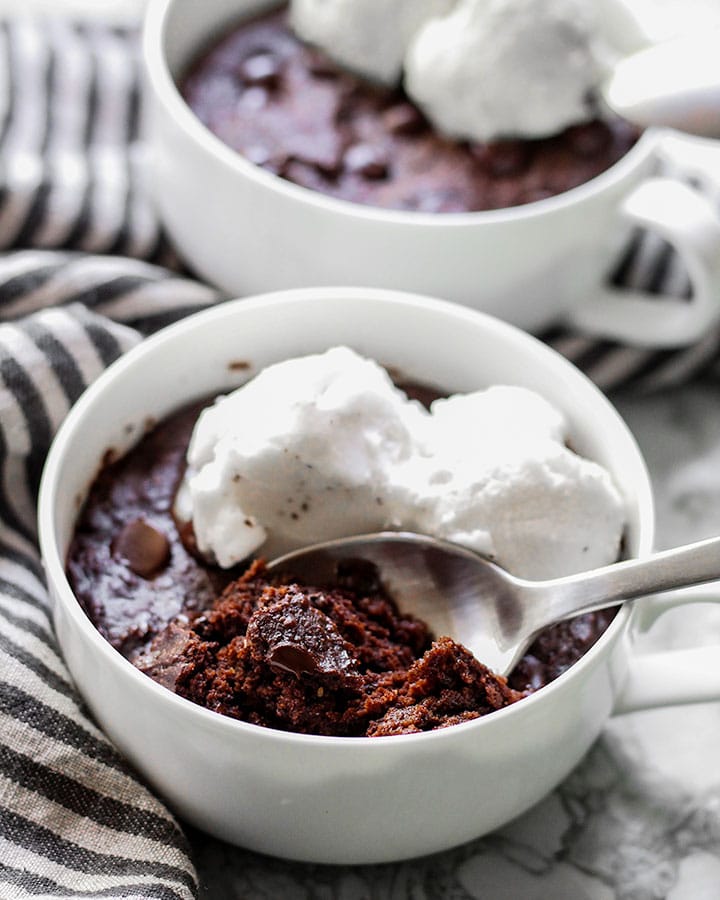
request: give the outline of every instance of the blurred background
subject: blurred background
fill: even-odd
[[[625,0],[647,20],[654,34],[659,38],[710,24],[720,24],[720,0]],[[0,0],[0,16],[20,12],[99,16],[105,19],[111,18],[119,22],[136,21],[141,17],[146,0]]]

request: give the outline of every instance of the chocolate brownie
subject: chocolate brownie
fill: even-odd
[[[240,24],[200,55],[180,82],[181,93],[198,118],[222,141],[254,163],[296,184],[342,199],[379,207],[437,213],[494,209],[519,205],[561,193],[585,182],[616,163],[636,141],[640,132],[621,119],[599,119],[571,127],[556,136],[538,140],[506,140],[483,144],[448,139],[435,131],[402,90],[374,85],[340,68],[316,49],[303,44],[289,29],[284,9]]]
[[[172,516],[173,503],[192,429],[202,405],[195,403],[154,426],[122,459],[107,460],[94,482],[79,517],[67,561],[68,577],[83,608],[100,633],[117,649],[149,675],[172,690],[221,713],[273,727],[316,733],[372,736],[426,730],[485,714],[547,684],[581,657],[607,627],[614,610],[584,615],[544,630],[506,682],[492,674],[464,648],[445,636],[434,642],[425,624],[399,611],[373,573],[353,567],[331,587],[271,583],[258,563],[225,571],[200,559]],[[406,385],[407,392],[428,401],[438,395],[432,389]]]
[[[433,643],[426,624],[401,612],[377,584],[369,594],[348,584],[343,587],[322,588],[270,582],[261,564],[256,562],[247,573],[231,584],[213,607],[191,621],[173,621],[154,640],[147,653],[135,661],[141,670],[180,695],[217,712],[255,724],[301,733],[341,736],[379,736],[424,731],[466,721],[508,705],[524,696],[476,660],[466,649],[446,636]]]

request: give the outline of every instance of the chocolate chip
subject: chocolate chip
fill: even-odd
[[[530,160],[530,148],[527,143],[517,140],[508,140],[482,144],[475,144],[471,146],[471,152],[482,170],[493,176],[504,177],[519,175],[525,170]]]
[[[607,126],[599,121],[571,126],[566,132],[568,143],[572,151],[580,157],[595,157],[605,152],[609,147],[611,140],[611,134]]]
[[[385,155],[380,149],[365,143],[360,143],[349,147],[344,156],[344,163],[346,170],[352,173],[361,175],[370,180],[380,180],[388,175],[388,161]]]
[[[318,664],[312,653],[297,644],[284,643],[275,645],[269,652],[268,661],[272,666],[299,676],[303,674],[311,674],[318,671]]]
[[[125,559],[133,572],[144,578],[149,578],[166,566],[170,553],[170,546],[167,537],[143,519],[139,518],[126,524],[115,538],[113,549],[114,554]]]
[[[314,674],[321,673],[354,672],[357,665],[335,623],[324,613],[312,606],[308,595],[296,588],[290,587],[277,600],[259,608],[254,612],[248,624],[245,637],[247,644],[257,658],[266,660],[270,665],[293,673],[298,676],[303,673]]]
[[[279,85],[281,70],[281,63],[273,53],[259,53],[249,57],[242,62],[239,72],[240,76],[246,85],[267,87],[272,90]]]
[[[410,103],[401,103],[392,106],[383,112],[382,117],[385,126],[389,132],[398,135],[410,135],[417,134],[426,129],[427,123],[418,109]]]

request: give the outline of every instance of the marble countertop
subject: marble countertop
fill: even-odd
[[[610,721],[602,735],[575,771],[546,799],[502,830],[448,852],[395,865],[363,867],[327,867],[291,863],[249,853],[195,832],[190,835],[206,900],[481,900],[719,900],[720,889],[720,702],[633,713]],[[656,493],[658,547],[667,547],[720,533],[720,384],[701,384],[651,396],[624,395],[611,397],[632,429],[646,457]],[[696,642],[720,644],[720,607],[704,604],[665,614],[646,640],[649,649],[689,646]]]

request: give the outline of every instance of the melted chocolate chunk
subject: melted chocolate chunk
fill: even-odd
[[[268,657],[271,666],[294,674],[298,677],[303,674],[311,674],[319,670],[317,657],[310,651],[297,644],[280,642],[269,650]]]
[[[304,673],[342,673],[357,670],[357,663],[334,623],[326,614],[311,605],[310,599],[297,588],[290,588],[281,594],[279,599],[256,612],[248,624],[246,638],[252,652],[257,653],[269,661],[272,666],[291,672],[298,676]]]
[[[124,525],[113,543],[113,550],[115,554],[126,560],[130,569],[138,575],[147,579],[158,573],[167,563],[170,553],[170,545],[166,536],[143,519],[139,518],[131,521]]]

